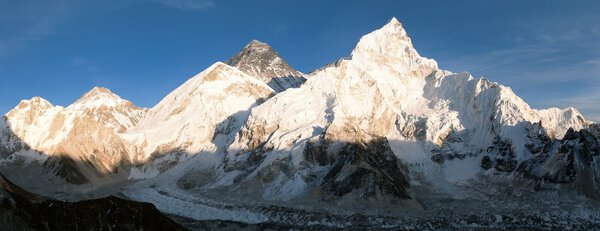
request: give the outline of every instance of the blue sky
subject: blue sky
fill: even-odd
[[[600,1],[480,1],[470,0],[448,1],[385,1],[381,0],[359,1],[276,1],[160,0],[143,1],[130,0],[80,1],[76,0],[28,1],[0,0],[0,113],[4,114],[22,100],[41,95],[54,104],[67,106],[96,85],[106,87],[139,106],[150,107],[186,80],[215,62],[227,60],[253,38],[270,44],[293,66],[304,72],[308,72],[349,54],[361,36],[384,25],[392,17],[398,18],[409,33],[417,50],[424,56],[436,59],[442,68],[456,72],[467,71],[478,77],[483,76],[509,86],[534,108],[575,106],[589,119],[600,121],[600,15]]]

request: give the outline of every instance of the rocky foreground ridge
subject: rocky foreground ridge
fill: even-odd
[[[466,72],[456,73],[440,69],[436,61],[421,56],[414,47],[403,26],[394,18],[386,25],[362,37],[349,57],[307,74],[295,70],[267,44],[253,40],[226,63],[217,62],[184,83],[151,108],[139,108],[104,88],[95,88],[67,108],[56,106],[39,97],[23,101],[0,120],[0,172],[24,188],[55,198],[77,200],[120,194],[135,200],[151,202],[163,212],[173,215],[189,225],[202,220],[226,220],[245,223],[310,224],[330,225],[355,224],[393,226],[393,220],[425,216],[425,222],[444,212],[457,213],[459,217],[469,218],[470,201],[479,201],[496,210],[481,208],[481,214],[491,215],[472,219],[501,224],[503,215],[507,219],[529,207],[531,220],[522,224],[541,224],[529,221],[549,217],[568,217],[560,214],[538,215],[557,204],[536,201],[570,202],[578,218],[593,228],[594,218],[600,216],[592,207],[600,194],[600,131],[598,125],[586,119],[574,108],[533,109],[509,88],[484,78],[475,78]],[[347,213],[367,217],[369,223],[334,218]],[[326,222],[309,214],[317,212],[334,216]]]

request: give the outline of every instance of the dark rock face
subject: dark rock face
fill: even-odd
[[[518,165],[515,152],[510,141],[499,137],[496,137],[495,141],[488,147],[475,152],[471,152],[464,154],[450,152],[444,149],[438,149],[431,151],[434,153],[442,153],[432,156],[433,161],[441,164],[447,159],[453,160],[454,158],[463,159],[467,156],[473,156],[478,155],[475,153],[480,153],[484,154],[481,159],[481,163],[480,165],[482,169],[487,170],[493,168],[497,171],[502,172],[514,172]]]
[[[407,169],[395,155],[392,150],[387,139],[383,137],[374,138],[369,141],[353,142],[333,141],[321,136],[306,143],[303,153],[305,160],[299,167],[293,165],[291,157],[281,158],[272,162],[266,167],[257,170],[264,160],[266,153],[272,151],[271,147],[266,147],[264,143],[259,144],[253,149],[238,154],[248,156],[244,161],[231,162],[226,158],[224,170],[229,171],[237,170],[241,173],[232,181],[242,187],[248,186],[251,191],[255,185],[269,184],[277,179],[278,175],[292,179],[297,171],[308,168],[320,169],[313,171],[310,175],[302,176],[304,181],[313,189],[323,193],[322,198],[328,201],[333,201],[344,197],[370,199],[412,199]]]
[[[549,152],[552,147],[552,141],[548,135],[546,131],[541,125],[541,123],[533,123],[529,129],[527,137],[529,141],[525,146],[531,153],[535,155],[541,153],[545,153]]]
[[[519,174],[527,178],[554,183],[565,184],[571,184],[586,195],[595,198],[600,198],[600,127],[594,124],[588,128],[577,131],[569,129],[562,140],[551,140],[548,136],[538,140],[543,141],[542,148],[532,148],[537,151],[532,158],[521,163],[517,170]],[[540,146],[540,144],[529,145],[532,146]]]
[[[481,165],[483,169],[487,170],[491,168],[493,163],[490,157],[488,156],[484,156],[481,161]]]
[[[326,155],[327,151],[327,145],[325,144],[325,140],[321,137],[318,138],[311,142],[307,142],[306,146],[304,148],[303,152],[305,156],[306,159],[312,163],[315,163],[320,166],[324,166],[329,164],[334,161],[332,160]]]
[[[423,141],[426,139],[427,125],[427,117],[417,117],[413,115],[409,115],[403,111],[401,114],[397,116],[394,124],[396,128],[400,132],[403,137],[409,138],[413,137],[418,140]]]
[[[0,146],[0,158],[6,158],[10,155],[17,151],[22,150],[30,150],[30,147],[17,136],[13,133],[9,126],[0,127],[0,143],[4,144]],[[0,124],[4,124],[8,123],[5,115],[0,118]]]
[[[483,151],[471,148],[465,148],[464,144],[470,137],[469,132],[461,131],[451,131],[445,138],[440,146],[431,150],[432,155],[431,160],[436,163],[442,164],[446,161],[451,161],[456,159],[461,160],[467,157],[472,157]],[[462,148],[455,148],[457,147],[464,147]]]
[[[494,161],[494,167],[497,171],[504,172],[512,172],[516,169],[517,165],[517,160],[515,160],[516,154],[515,154],[510,141],[497,138],[492,146],[488,148],[488,151],[496,152],[496,158]]]
[[[378,195],[389,195],[397,198],[410,199],[408,191],[409,187],[409,183],[406,169],[392,151],[386,138],[377,138],[365,143],[340,143],[326,144],[330,147],[320,148],[310,148],[311,151],[320,150],[329,150],[325,153],[319,154],[331,157],[331,166],[328,172],[321,182],[321,186],[324,191],[334,196],[343,196],[347,194],[352,193],[364,198],[375,197]],[[323,158],[312,158],[320,162],[324,162]],[[314,157],[319,156],[315,153],[306,153]]]
[[[244,47],[241,51],[226,62],[227,64],[237,68],[245,73],[258,79],[264,82],[277,92],[281,92],[289,88],[296,88],[306,81],[302,74],[293,68],[279,56],[279,54],[271,47],[269,45],[253,39],[249,44]]]
[[[52,200],[30,193],[18,187],[0,175],[0,230],[16,230],[20,231],[27,230],[186,230],[184,228],[159,212],[152,204],[121,199],[113,196],[105,198],[74,202],[67,202]]]
[[[43,168],[47,173],[54,174],[62,178],[66,181],[70,183],[79,185],[84,184],[90,182],[81,172],[75,161],[68,156],[64,155],[65,156],[51,156],[43,163]]]

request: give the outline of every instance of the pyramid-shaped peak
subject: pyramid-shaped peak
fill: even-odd
[[[278,55],[272,47],[266,43],[264,43],[258,40],[254,39],[253,38],[240,52],[240,53],[244,53],[247,55],[256,55],[264,53],[274,53]]]
[[[103,87],[96,86],[86,93],[84,95],[81,99],[87,99],[106,98],[121,99],[120,97],[108,89]]]
[[[364,36],[374,35],[378,35],[381,37],[386,37],[390,39],[392,40],[381,40],[378,42],[384,42],[398,40],[399,37],[402,40],[410,42],[410,39],[402,24],[397,18],[393,17],[386,24],[379,28]]]
[[[272,47],[265,43],[261,42],[257,40],[252,40],[242,49],[241,49],[239,53],[229,59],[226,63],[231,66],[239,68],[246,65],[254,62],[258,62],[266,60],[269,61],[276,59],[281,59],[278,54]]]
[[[250,41],[247,46],[269,46],[269,45],[258,40],[254,39]]]
[[[380,28],[376,30],[369,34],[377,34],[389,37],[393,42],[397,42],[398,41],[393,41],[399,39],[405,41],[410,42],[410,39],[402,25],[394,16],[389,22]],[[379,42],[387,42],[383,40]]]
[[[297,87],[305,81],[303,74],[293,68],[284,60],[280,56],[272,47],[267,44],[257,40],[251,40],[241,51],[229,59],[226,63],[257,79],[262,81],[278,92],[284,91],[286,89],[292,87]]]
[[[394,17],[393,17],[386,25],[381,28],[381,30],[388,32],[386,33],[399,34],[408,38],[407,34],[401,23]]]
[[[95,86],[88,92],[85,94],[107,94],[116,95],[113,92],[106,88],[98,86]]]
[[[401,27],[402,25],[397,19],[396,17],[392,17],[392,18],[388,23],[388,24],[385,25],[387,26],[399,26]]]
[[[359,63],[373,63],[377,65],[383,65],[392,66],[396,71],[405,72],[411,72],[422,67],[426,69],[437,69],[437,63],[433,60],[428,59],[421,57],[414,47],[410,38],[400,22],[394,17],[384,26],[370,33],[363,36],[358,43],[352,53],[351,58]]]
[[[408,38],[407,34],[401,23],[394,17],[390,20],[390,21],[377,31],[379,31],[384,32],[388,34],[395,34]]]
[[[108,89],[103,87],[96,86],[86,93],[68,108],[97,108],[101,106],[114,107],[123,103],[126,103],[127,101],[123,99]]]

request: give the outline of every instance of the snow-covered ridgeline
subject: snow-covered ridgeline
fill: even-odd
[[[473,78],[469,73],[454,73],[439,69],[435,61],[419,55],[401,24],[394,18],[387,25],[362,37],[349,58],[318,70],[307,76],[293,69],[268,45],[254,40],[226,64],[218,62],[187,81],[150,109],[140,109],[103,88],[95,88],[66,109],[39,98],[24,101],[6,116],[10,131],[34,149],[50,155],[64,154],[73,160],[92,163],[103,173],[119,172],[128,175],[117,180],[152,178],[172,168],[181,172],[172,181],[193,177],[181,164],[196,155],[212,155],[210,163],[198,163],[209,177],[203,179],[202,189],[234,188],[272,200],[292,200],[316,189],[342,196],[348,194],[341,182],[361,174],[357,179],[365,184],[354,187],[363,189],[373,187],[381,188],[380,195],[392,191],[403,198],[411,196],[406,187],[406,174],[426,176],[410,182],[427,181],[442,183],[464,181],[486,171],[487,161],[499,171],[515,171],[516,165],[533,157],[531,131],[539,126],[553,139],[562,139],[570,127],[578,131],[591,124],[574,108],[537,110],[531,108],[509,88],[482,78]],[[395,172],[395,176],[380,182],[367,177],[380,176],[387,171]],[[73,170],[80,170],[88,178],[94,174],[78,164]],[[47,162],[45,155],[39,162]]]

